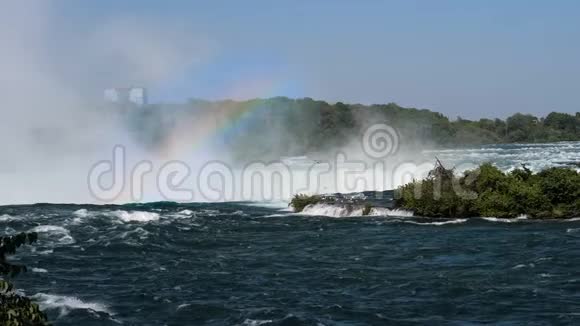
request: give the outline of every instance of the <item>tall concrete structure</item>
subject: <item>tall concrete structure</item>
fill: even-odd
[[[104,97],[105,101],[113,104],[125,106],[130,105],[143,106],[148,104],[148,100],[147,89],[143,87],[118,87],[116,88],[109,88],[104,91]]]

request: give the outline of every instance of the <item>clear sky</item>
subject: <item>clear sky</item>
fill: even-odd
[[[170,26],[179,33],[159,36],[166,44],[178,46],[190,41],[197,45],[180,49],[179,59],[190,56],[196,59],[179,61],[180,65],[154,83],[142,81],[151,88],[152,99],[162,101],[183,101],[190,97],[214,99],[282,96],[303,97],[353,103],[382,103],[395,102],[401,105],[436,110],[454,118],[504,117],[517,111],[542,115],[551,111],[580,112],[580,1],[497,0],[493,1],[353,1],[328,0],[310,1],[185,1],[106,0],[92,1],[61,0],[53,3],[50,9],[54,22],[52,29],[63,39],[51,41],[64,47],[70,41],[101,29],[111,21],[137,20],[145,33],[153,33],[157,26]]]

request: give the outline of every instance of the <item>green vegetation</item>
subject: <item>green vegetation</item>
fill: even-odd
[[[542,118],[518,113],[504,120],[494,119],[467,120],[460,117],[453,121],[442,114],[425,109],[405,108],[393,103],[369,105],[337,103],[333,104],[308,98],[300,99],[291,99],[284,97],[243,101],[215,101],[192,100],[186,104],[176,105],[150,106],[140,110],[134,110],[129,120],[133,124],[139,140],[147,142],[152,146],[163,141],[176,127],[189,123],[194,126],[196,121],[203,121],[205,125],[220,128],[228,125],[228,134],[215,141],[230,147],[237,157],[242,159],[259,157],[266,160],[270,158],[277,159],[281,156],[301,155],[335,148],[358,139],[365,128],[374,123],[385,122],[399,131],[402,143],[416,145],[448,147],[498,143],[571,141],[580,140],[580,113],[570,114],[553,112]],[[190,131],[195,134],[195,128]]]
[[[431,217],[463,217],[484,216],[504,218],[512,218],[524,214],[532,218],[567,218],[580,216],[580,174],[574,170],[566,168],[555,167],[544,170],[538,173],[533,173],[525,167],[504,173],[489,163],[484,164],[474,170],[465,172],[463,176],[457,176],[453,170],[445,169],[439,161],[436,167],[426,179],[412,182],[401,187],[397,191],[396,206],[413,211],[416,215]]]
[[[39,308],[39,307],[28,298],[14,292],[12,284],[5,278],[17,276],[19,273],[27,271],[25,266],[12,264],[6,260],[6,256],[15,254],[17,248],[25,244],[31,244],[37,240],[37,233],[21,233],[13,236],[0,237],[0,275],[4,278],[0,280],[0,324],[8,326],[37,325],[47,325],[47,320],[46,316]]]
[[[322,199],[322,197],[317,195],[310,196],[305,194],[296,194],[292,199],[289,205],[293,208],[294,212],[302,212],[305,207],[309,205],[319,203]]]

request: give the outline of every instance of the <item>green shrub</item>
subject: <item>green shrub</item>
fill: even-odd
[[[559,167],[551,168],[535,174],[524,166],[509,173],[504,173],[496,167],[487,162],[474,170],[466,171],[463,176],[456,176],[453,171],[446,169],[439,163],[426,179],[412,182],[397,189],[397,195],[396,206],[414,211],[417,215],[433,217],[455,217],[488,216],[507,218],[516,217],[522,214],[526,214],[531,217],[546,218],[562,218],[578,216],[580,211],[580,174],[572,169]]]
[[[6,256],[14,254],[17,248],[25,244],[31,244],[37,240],[37,233],[21,233],[13,236],[0,237],[0,275],[5,279],[0,279],[0,324],[8,326],[37,325],[47,325],[47,320],[46,316],[39,308],[39,307],[28,298],[14,292],[12,284],[4,278],[9,277],[15,277],[20,273],[26,271],[26,267],[13,264],[7,261]]]
[[[580,175],[574,170],[566,168],[560,168],[554,167],[540,172],[538,174],[540,187],[552,204],[571,204],[580,197]]]
[[[289,205],[289,206],[293,207],[295,213],[296,212],[302,212],[305,207],[309,205],[319,203],[322,199],[322,197],[317,195],[310,196],[305,194],[296,194],[292,199]]]

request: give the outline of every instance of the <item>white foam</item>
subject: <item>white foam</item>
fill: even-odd
[[[499,145],[486,146],[481,148],[467,148],[447,150],[437,150],[423,151],[424,154],[429,156],[436,155],[443,159],[448,164],[457,166],[467,162],[477,164],[485,162],[495,162],[500,169],[504,171],[511,171],[516,168],[520,168],[523,162],[534,172],[554,166],[562,166],[557,162],[570,161],[576,161],[580,160],[580,152],[576,151],[580,147],[580,142],[560,143],[510,145],[509,148],[503,148]]]
[[[40,268],[32,268],[32,272],[39,273],[47,273],[48,271],[46,269]]]
[[[526,215],[521,215],[515,218],[506,218],[486,217],[481,217],[481,219],[492,222],[511,223],[519,222],[524,221],[528,219],[528,216]]]
[[[207,214],[209,216],[216,216],[221,213],[220,212],[219,210],[204,209],[201,211],[203,214]]]
[[[77,217],[82,218],[83,218],[87,217],[89,214],[88,210],[86,209],[80,209],[72,213]]]
[[[50,225],[42,225],[34,228],[30,230],[30,232],[34,232],[43,233],[41,232],[50,233],[64,233],[68,234],[69,230],[65,228],[60,226]]]
[[[378,207],[376,208],[372,208],[369,214],[369,216],[378,216],[397,217],[413,217],[414,215],[412,211],[409,211],[401,209],[391,209]]]
[[[94,216],[94,213],[91,212],[86,209],[80,209],[73,212],[74,217],[75,216],[72,221],[72,223],[77,225],[83,223],[86,218]]]
[[[268,324],[274,322],[271,320],[259,320],[245,319],[242,325],[249,326],[259,326],[264,324]]]
[[[160,217],[165,218],[184,219],[193,218],[197,218],[197,216],[195,212],[191,210],[187,209],[174,213],[166,214],[165,214]]]
[[[573,222],[580,221],[580,217],[574,217],[576,218],[564,219],[561,221],[565,222]]]
[[[42,310],[58,309],[61,317],[67,315],[71,310],[82,309],[105,313],[110,315],[114,315],[105,304],[97,303],[85,302],[75,297],[69,296],[65,296],[41,293],[38,293],[31,297],[37,302]]]
[[[519,269],[529,267],[533,267],[531,268],[535,267],[535,264],[531,263],[529,264],[519,264],[512,267],[512,269]]]
[[[242,205],[247,206],[260,207],[267,208],[271,208],[284,210],[288,210],[289,208],[289,203],[284,201],[264,201],[262,202],[251,202],[242,204]]]
[[[140,227],[138,227],[133,230],[128,231],[124,232],[119,237],[124,239],[128,237],[129,236],[136,235],[139,239],[143,240],[147,238],[151,234],[148,231]]]
[[[124,222],[144,222],[159,221],[159,214],[157,213],[142,211],[132,211],[130,212],[122,210],[118,210],[110,213],[114,216],[117,217]]]
[[[54,236],[59,236],[58,242],[64,244],[71,244],[75,242],[74,238],[70,235],[70,231],[64,227],[52,225],[41,225],[29,230],[29,232],[46,233],[49,237]]]
[[[269,214],[271,215],[267,215],[263,216],[266,218],[275,217],[281,217],[288,216],[288,214]]]
[[[344,205],[338,205],[319,203],[317,204],[309,205],[304,208],[301,214],[306,215],[318,216],[341,217],[354,217],[363,216],[363,208],[350,209]],[[403,217],[412,217],[414,212],[400,209],[391,209],[378,207],[376,208],[372,208],[367,216]]]
[[[16,218],[12,216],[7,214],[4,214],[0,216],[0,222],[6,222],[18,220]]]
[[[319,203],[315,204],[307,205],[300,214],[306,215],[317,216],[342,217],[362,216],[362,208],[356,209],[351,210],[346,207],[341,205],[336,205]]]
[[[403,222],[413,224],[420,225],[431,225],[438,226],[450,224],[459,224],[463,223],[467,221],[467,219],[457,219],[453,220],[443,221],[430,222],[426,222],[406,221]]]

